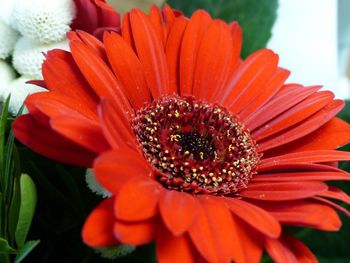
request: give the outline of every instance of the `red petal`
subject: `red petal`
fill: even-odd
[[[337,118],[333,118],[333,119],[315,131],[310,134],[290,143],[274,149],[266,153],[265,151],[264,156],[273,156],[285,154],[291,152],[296,152],[314,150],[329,150],[338,148],[346,144],[350,141],[350,125],[344,121]]]
[[[338,231],[341,225],[341,222],[337,213],[332,208],[327,205],[319,204],[318,202],[302,201],[296,201],[270,202],[257,202],[257,205],[261,207],[268,212],[279,221],[284,224],[296,226],[300,226],[318,229],[326,231]]]
[[[100,98],[105,97],[111,100],[118,105],[122,105],[121,106],[125,112],[132,112],[132,109],[125,95],[119,86],[119,84],[114,75],[110,69],[100,57],[91,49],[80,41],[75,40],[75,41],[70,42],[70,46],[73,57],[76,63],[86,79],[94,90],[98,94]]]
[[[149,21],[152,23],[156,33],[160,40],[163,46],[165,46],[166,36],[165,27],[161,11],[160,10],[156,5],[152,5],[150,9],[149,16]]]
[[[129,180],[121,189],[116,200],[115,207],[115,213],[117,218],[121,220],[132,221],[136,221],[148,219],[154,216],[158,213],[158,202],[160,198],[164,191],[164,188],[158,183],[152,179],[146,177],[144,178],[139,177],[133,180]]]
[[[315,113],[323,108],[329,103],[330,103],[334,96],[333,93],[326,91],[318,92],[312,95],[295,106],[289,110],[283,113],[253,132],[252,137],[257,141],[261,140],[271,135],[281,131],[294,125],[306,119]]]
[[[104,61],[107,61],[107,59],[104,47],[102,42],[92,35],[86,32],[79,30],[75,31],[71,31],[67,33],[67,38],[71,41],[76,40],[80,40],[84,43],[89,47],[95,51]]]
[[[52,118],[50,122],[52,128],[57,132],[63,136],[67,138],[81,146],[90,150],[97,153],[100,153],[109,149],[110,149],[110,146],[103,135],[100,125],[88,119],[81,116],[66,115],[63,115]]]
[[[182,39],[188,22],[186,18],[180,17],[174,20],[173,25],[170,30],[168,38],[165,49],[166,55],[166,59],[168,68],[169,76],[169,91],[175,93],[179,93],[180,89],[179,87],[180,83],[179,68],[180,55]]]
[[[168,4],[164,4],[163,6],[163,10],[162,10],[165,22],[166,39],[168,38],[169,34],[169,32],[177,16],[176,15],[174,12],[174,11]]]
[[[31,95],[26,98],[25,103],[30,113],[39,121],[44,124],[48,124],[50,118],[56,117],[62,115],[69,115],[81,117],[85,118],[92,122],[96,122],[97,118],[96,109],[92,111],[86,104],[82,103],[77,103],[75,99],[61,94],[61,93],[53,91],[54,92],[42,92],[36,93]]]
[[[230,72],[232,67],[232,38],[230,30],[226,23],[220,20],[215,20],[209,27],[202,40],[198,51],[194,75],[193,86],[193,94],[196,98],[210,101],[213,97],[213,95],[222,90]]]
[[[122,23],[122,36],[124,39],[129,45],[131,47],[135,50],[136,50],[132,33],[130,21],[130,13],[128,12],[123,16]]]
[[[128,180],[144,176],[148,176],[151,172],[149,167],[141,155],[136,151],[129,148],[120,148],[120,149],[107,152],[101,155],[95,160],[94,165],[94,169],[95,175],[98,181],[110,192],[114,193],[118,193]]]
[[[316,151],[309,151],[293,153],[273,157],[262,160],[259,165],[259,170],[267,170],[271,168],[275,168],[280,165],[286,165],[296,163],[320,163],[337,161],[341,161],[350,160],[350,153],[341,151],[329,150],[320,150]]]
[[[297,259],[293,252],[289,249],[288,244],[287,244],[282,240],[276,239],[266,238],[265,243],[265,248],[268,254],[270,255],[274,262],[279,263],[298,263]]]
[[[240,58],[241,49],[242,43],[242,31],[238,23],[238,22],[235,21],[229,24],[229,26],[231,31],[232,39],[232,57],[233,65],[236,66],[238,61]]]
[[[152,220],[137,222],[130,222],[116,221],[114,225],[114,235],[121,243],[129,245],[133,245],[137,246],[146,244],[154,240],[155,236],[155,231],[156,225],[155,227],[156,222],[152,219]]]
[[[115,33],[108,34],[106,33],[104,37],[104,42],[106,49],[107,55],[113,69],[113,70],[121,84],[131,103],[135,109],[142,107],[146,103],[150,102],[150,93],[145,79],[143,66],[142,65],[134,52],[130,47],[123,39],[122,37]]]
[[[73,59],[71,54],[65,51],[61,50],[52,50],[47,53],[45,62],[43,63],[42,68],[43,75],[48,88],[51,91],[56,91],[61,94],[68,97],[78,100],[84,105],[91,110],[95,110],[98,100],[98,98],[94,92],[86,81],[83,76],[80,72]]]
[[[16,138],[33,150],[45,156],[61,162],[87,167],[91,167],[93,161],[96,156],[96,154],[73,143],[55,132],[49,127],[42,125],[30,115],[28,114],[17,117],[12,126]]]
[[[85,243],[90,246],[95,247],[101,247],[117,245],[119,243],[116,239],[113,232],[113,228],[115,220],[113,212],[113,208],[114,198],[109,198],[102,201],[91,213],[86,220],[83,227],[82,232],[82,238]]]
[[[300,102],[320,89],[320,86],[303,87],[300,85],[292,84],[284,85],[274,97],[267,103],[252,114],[244,121],[245,125],[252,131],[258,127],[272,119]]]
[[[180,93],[182,96],[187,95],[192,95],[193,84],[194,80],[194,74],[198,53],[199,47],[202,41],[202,39],[209,26],[212,21],[209,14],[202,10],[194,12],[194,13],[189,21],[184,33],[181,47],[180,62]]]
[[[315,114],[299,124],[285,131],[281,132],[281,134],[275,136],[271,136],[263,141],[259,142],[258,151],[260,152],[268,150],[279,146],[298,139],[316,130],[326,123],[336,115],[344,106],[344,102],[339,100],[335,100],[329,104],[324,108]]]
[[[146,74],[146,80],[151,91],[153,98],[155,99],[162,95],[169,93],[169,81],[167,72],[166,63],[163,45],[159,36],[158,36],[154,27],[149,20],[149,19],[144,12],[135,9],[130,12],[130,20],[134,41],[139,59],[144,67],[144,70]]]
[[[105,136],[108,141],[113,148],[118,148],[128,146],[132,148],[136,148],[136,143],[135,138],[125,112],[122,111],[122,109],[117,109],[117,105],[113,105],[110,101],[106,100],[102,100],[100,104],[98,109],[101,122],[102,129]]]
[[[197,215],[197,211],[198,205],[194,197],[187,193],[175,191],[165,191],[164,196],[160,200],[160,211],[164,222],[167,227],[172,233],[173,235],[178,236],[182,235],[191,225],[195,219]]]
[[[175,237],[164,227],[159,227],[156,236],[156,250],[157,258],[159,263],[196,263],[195,254],[195,250],[188,237],[184,235],[179,236]]]
[[[278,221],[272,216],[268,213],[262,209],[254,205],[244,201],[233,198],[225,198],[225,202],[233,213],[236,216],[242,219],[248,224],[262,233],[270,237],[275,238],[279,237],[281,231],[281,227]]]
[[[282,171],[287,172],[292,171],[290,172],[296,171],[300,171],[304,172],[309,171],[330,171],[339,172],[340,170],[332,165],[326,164],[322,164],[302,163],[288,163],[284,164],[282,163],[277,166],[270,166],[269,168],[259,167],[257,169],[258,172],[264,172],[266,171],[271,172],[275,170],[276,171]]]
[[[331,186],[330,185],[328,191],[325,192],[320,194],[320,196],[335,199],[341,201],[349,205],[350,205],[350,196],[348,196],[345,192],[338,188]]]
[[[198,196],[202,204],[200,208],[199,213],[196,220],[189,230],[190,236],[194,244],[203,257],[208,261],[214,263],[229,262],[234,258],[233,254],[234,254],[235,245],[239,242],[239,238],[235,235],[236,231],[233,219],[231,214],[224,204],[216,199],[209,196]]]
[[[288,200],[302,199],[315,196],[324,192],[328,189],[327,185],[321,182],[275,182],[271,183],[250,183],[247,189],[240,192],[240,196],[254,199],[267,200],[273,200],[277,201]]]
[[[247,105],[259,95],[260,91],[268,81],[272,78],[275,71],[277,70],[278,56],[271,51],[266,49],[262,49],[252,54],[243,62],[232,76],[231,80],[227,83],[226,90],[226,94],[223,94],[221,102],[234,114],[239,112]]]
[[[350,211],[349,211],[345,208],[327,199],[319,197],[315,197],[312,199],[319,201],[328,205],[341,212],[349,217],[350,217]]]
[[[287,233],[283,236],[284,241],[287,243],[289,248],[294,254],[297,259],[297,262],[302,263],[317,263],[318,261],[317,259],[311,251],[299,240],[295,237]]]
[[[242,121],[243,120],[247,119],[259,109],[273,97],[281,88],[284,82],[288,77],[290,73],[289,71],[282,69],[278,68],[270,79],[264,86],[261,90],[257,97],[253,100],[247,105],[242,110],[238,115]]]
[[[269,174],[259,174],[253,177],[254,178],[250,181],[253,183],[254,182],[274,182],[297,181],[316,181],[339,180],[350,180],[350,174],[347,173],[341,170],[337,171],[339,172],[322,172],[318,171],[310,172],[306,172],[302,171],[298,172],[273,173]]]

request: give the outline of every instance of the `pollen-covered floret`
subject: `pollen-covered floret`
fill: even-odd
[[[8,84],[7,88],[3,94],[3,97],[7,97],[10,93],[11,95],[9,108],[9,112],[14,115],[16,115],[21,107],[26,97],[31,94],[47,90],[36,85],[25,83],[31,79],[22,76],[22,77],[16,79]]]
[[[75,7],[72,0],[30,0],[32,1],[24,0],[18,0],[16,5],[13,11],[14,25],[21,33],[23,36],[42,43],[50,43],[59,41],[65,38],[66,33],[70,30],[70,25],[74,17]]]
[[[19,37],[19,33],[11,27],[5,23],[1,18],[0,20],[0,59],[4,59],[11,55],[12,52],[16,42],[17,41]]]
[[[42,75],[41,70],[44,59],[45,58],[43,53],[53,49],[61,49],[68,50],[68,42],[65,40],[57,43],[51,44],[41,44],[24,37],[22,37],[17,41],[13,55],[13,65],[18,72],[22,75],[35,79],[42,79]]]

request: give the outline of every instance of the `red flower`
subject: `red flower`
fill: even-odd
[[[120,17],[119,13],[114,10],[111,6],[107,4],[105,0],[74,0],[76,7],[76,16],[71,26],[72,30],[82,30],[102,39],[103,34],[104,30],[120,32]]]
[[[30,113],[17,119],[14,125],[15,134],[24,143],[49,157],[68,162],[89,165],[96,155],[101,154],[93,164],[97,179],[113,196],[105,200],[91,213],[83,229],[83,238],[86,243],[96,247],[120,244],[141,245],[155,240],[158,262],[259,262],[264,248],[276,262],[315,262],[315,258],[306,246],[286,231],[288,225],[316,228],[325,231],[336,231],[342,226],[335,208],[349,215],[348,211],[329,200],[339,200],[349,204],[350,197],[339,189],[326,185],[326,180],[349,180],[350,176],[337,168],[334,162],[350,159],[350,153],[334,150],[350,141],[350,126],[334,116],[343,108],[343,101],[334,100],[332,92],[320,91],[318,86],[305,87],[295,84],[283,84],[290,73],[278,67],[278,56],[268,49],[255,52],[244,61],[240,60],[241,32],[237,22],[228,25],[220,20],[213,20],[205,11],[198,11],[189,19],[176,15],[166,6],[164,15],[154,7],[149,16],[138,10],[131,11],[123,19],[121,34],[105,33],[103,43],[83,32],[70,34],[71,53],[57,50],[49,53],[43,68],[45,82],[50,92],[31,95],[25,102]]]

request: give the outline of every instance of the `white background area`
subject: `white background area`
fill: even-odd
[[[338,58],[338,54],[345,53],[343,48],[341,53],[338,48],[338,6],[339,2],[335,0],[279,0],[278,17],[273,29],[273,34],[267,46],[273,50],[280,56],[280,66],[290,70],[291,74],[287,82],[299,83],[306,86],[311,85],[323,85],[325,89],[333,91],[337,98],[349,98],[350,89],[349,82],[345,77],[344,61],[341,67]],[[350,9],[348,15],[350,17]],[[350,0],[344,0],[349,2]]]

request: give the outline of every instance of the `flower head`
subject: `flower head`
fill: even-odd
[[[123,17],[121,33],[105,33],[103,43],[83,32],[70,33],[70,53],[56,50],[48,53],[43,69],[44,83],[50,92],[31,95],[25,102],[30,113],[20,117],[13,123],[16,137],[35,150],[57,160],[83,165],[90,165],[94,159],[94,173],[98,181],[112,196],[104,200],[89,216],[83,228],[83,240],[92,247],[102,247],[120,244],[141,245],[155,240],[158,262],[259,262],[264,248],[276,262],[317,261],[309,249],[287,231],[286,225],[309,227],[327,231],[337,231],[341,224],[335,208],[349,215],[348,211],[328,199],[334,199],[349,203],[350,198],[339,189],[326,185],[326,180],[349,180],[350,176],[336,167],[333,162],[350,159],[350,153],[334,150],[350,141],[350,126],[334,116],[343,108],[343,101],[335,100],[331,92],[319,90],[318,86],[305,87],[297,84],[284,84],[290,72],[278,67],[278,55],[266,49],[255,52],[244,61],[240,59],[241,31],[237,23],[227,24],[220,20],[214,20],[204,11],[196,11],[191,18],[177,17],[167,5],[162,12],[154,6],[149,15],[135,9]],[[41,133],[40,138],[30,136],[36,132]]]
[[[14,27],[24,36],[34,41],[46,44],[61,41],[65,38],[67,32],[70,31],[70,25],[74,17],[75,11],[73,1],[69,0],[52,0],[48,1],[42,0],[33,0],[29,1],[25,0],[17,0],[16,4],[12,12]]]
[[[19,37],[19,33],[11,27],[2,21],[1,17],[0,20],[0,40],[1,38],[0,47],[0,59],[4,59],[10,56],[11,55],[14,48],[14,46]]]

